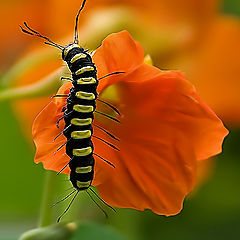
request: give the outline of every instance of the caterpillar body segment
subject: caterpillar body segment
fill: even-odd
[[[71,43],[62,50],[62,58],[67,64],[72,74],[72,82],[73,86],[70,90],[67,100],[66,110],[64,112],[65,130],[63,133],[67,139],[66,150],[66,154],[72,159],[69,165],[71,170],[70,175],[70,180],[75,188],[79,190],[85,190],[89,188],[93,179],[94,171],[94,165],[95,161],[93,155],[94,148],[91,139],[93,133],[92,124],[94,118],[93,114],[96,108],[97,91],[96,91],[98,84],[97,75],[97,71],[90,55],[81,47],[75,43]]]

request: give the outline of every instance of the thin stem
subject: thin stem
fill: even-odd
[[[56,185],[56,176],[55,172],[51,171],[47,171],[45,176],[45,180],[43,197],[41,206],[40,215],[39,227],[44,227],[49,225],[53,223],[52,218],[52,208],[50,208],[51,204],[54,202]]]
[[[44,63],[46,63],[46,61],[51,61],[55,59],[56,59],[56,50],[47,48],[45,49],[47,50],[41,49],[41,51],[34,52],[31,54],[27,56],[20,61],[19,61],[15,64],[5,73],[3,78],[1,82],[1,86],[4,87],[9,87],[15,84],[18,79],[19,75],[23,74],[23,72],[29,69],[35,68],[40,65]]]
[[[61,81],[58,81],[64,71],[64,67],[62,67],[56,70],[51,74],[39,81],[29,85],[15,88],[3,89],[5,90],[0,91],[0,101],[4,101],[8,100],[19,99],[35,98],[43,96],[48,96],[58,89],[57,88],[61,85]]]

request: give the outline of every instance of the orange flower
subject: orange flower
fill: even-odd
[[[124,71],[125,73],[112,76],[101,80],[98,88],[99,98],[106,98],[108,89],[114,86],[115,92],[112,104],[118,108],[121,113],[121,125],[107,119],[101,119],[95,116],[94,123],[101,126],[120,138],[120,142],[116,143],[102,131],[94,127],[94,134],[120,147],[120,152],[116,151],[93,137],[95,152],[115,165],[115,169],[96,157],[95,173],[93,183],[97,188],[100,195],[107,203],[117,207],[133,208],[140,210],[149,209],[158,214],[171,215],[176,214],[181,210],[184,197],[190,192],[194,185],[196,176],[196,165],[198,160],[204,159],[221,152],[221,144],[228,131],[224,127],[222,123],[206,104],[198,96],[194,88],[185,78],[183,74],[177,71],[162,71],[143,62],[144,58],[143,50],[139,44],[133,40],[127,31],[110,35],[103,41],[102,46],[94,53],[93,60],[98,70],[98,78],[115,71]],[[35,158],[36,163],[42,162],[46,169],[59,171],[68,163],[69,159],[63,148],[54,154],[59,146],[67,141],[62,134],[54,143],[53,139],[64,129],[64,122],[60,121],[60,128],[56,128],[56,122],[63,114],[62,109],[66,102],[66,98],[54,98],[36,118],[33,127],[33,135],[37,150]],[[59,89],[58,94],[68,94],[72,85],[68,82]],[[69,174],[69,167],[63,172]],[[96,108],[102,108],[99,103]]]
[[[187,52],[179,56],[177,60],[173,59],[167,64],[170,66],[182,69],[186,72],[188,77],[196,86],[203,99],[207,101],[208,103],[225,122],[232,126],[238,126],[240,122],[240,113],[236,109],[240,108],[239,90],[240,88],[239,73],[240,65],[239,61],[240,55],[240,48],[239,44],[240,38],[240,22],[238,19],[231,17],[218,17],[209,24],[208,28],[206,28],[200,43],[194,47],[194,51]]]

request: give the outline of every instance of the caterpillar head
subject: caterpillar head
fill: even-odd
[[[73,50],[74,48],[75,50],[76,51],[80,53],[83,53],[84,52],[84,48],[83,48],[76,43],[71,43],[69,44],[63,48],[62,53],[62,59],[65,60],[66,60],[66,58],[69,52]]]

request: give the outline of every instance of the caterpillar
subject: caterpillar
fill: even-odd
[[[122,73],[123,72],[113,72],[97,80],[97,70],[91,56],[88,51],[79,45],[78,34],[78,21],[80,13],[84,7],[86,0],[84,0],[76,17],[75,30],[75,36],[73,42],[64,47],[55,43],[48,38],[42,35],[28,26],[26,22],[24,22],[25,29],[20,26],[21,30],[25,33],[45,39],[47,44],[59,48],[62,52],[62,58],[66,63],[71,73],[72,78],[61,78],[72,81],[73,88],[72,86],[68,95],[56,95],[52,97],[62,97],[67,99],[66,107],[63,108],[63,115],[56,123],[57,127],[59,127],[59,122],[63,120],[65,123],[63,131],[55,137],[54,141],[62,134],[66,137],[67,141],[57,149],[57,151],[66,145],[66,153],[70,159],[67,164],[59,173],[69,166],[70,170],[70,180],[75,190],[66,197],[70,196],[75,192],[77,192],[65,212],[59,217],[58,221],[69,208],[72,202],[80,191],[86,190],[90,188],[94,175],[94,168],[95,160],[93,156],[94,155],[114,167],[110,162],[95,153],[92,141],[92,136],[102,141],[117,150],[120,150],[112,144],[98,137],[93,135],[93,128],[94,112],[98,113],[115,121],[119,122],[118,119],[103,113],[96,111],[96,102],[97,100],[105,104],[120,115],[119,111],[114,107],[108,103],[98,98],[97,89],[98,84],[101,79],[110,75]],[[120,140],[106,130],[97,125],[94,125],[116,140]],[[92,189],[90,189],[100,200],[106,204]]]

